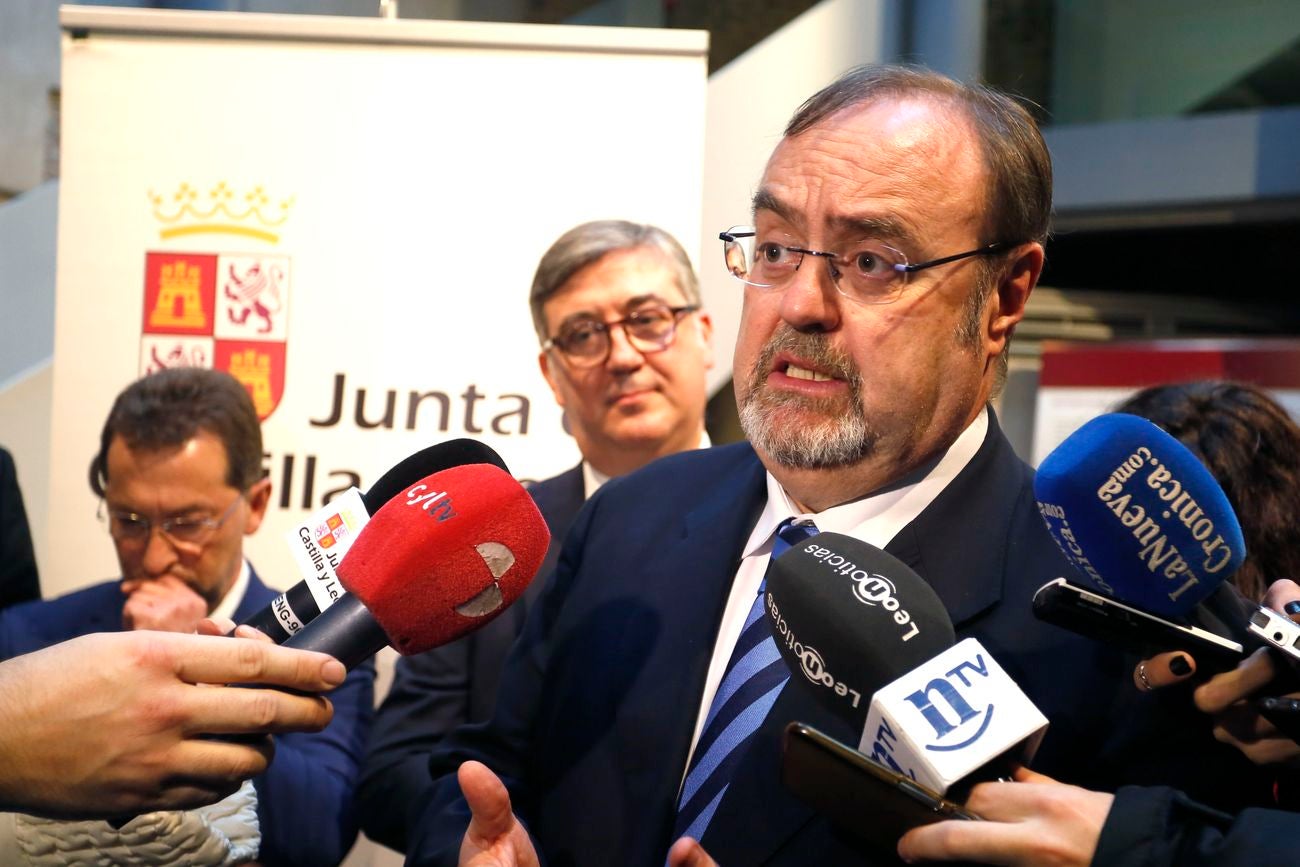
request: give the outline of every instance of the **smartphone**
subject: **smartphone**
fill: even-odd
[[[791,722],[784,731],[782,781],[793,793],[853,836],[893,852],[900,837],[910,828],[947,819],[975,820],[980,818],[956,803],[804,723]]]
[[[1162,618],[1070,583],[1064,578],[1058,578],[1042,586],[1033,597],[1033,610],[1036,618],[1146,657],[1167,651],[1180,650],[1189,652],[1196,661],[1199,674],[1232,670],[1245,655],[1242,644],[1199,627]]]
[[[1260,607],[1250,615],[1248,627],[1251,632],[1262,637],[1272,646],[1286,654],[1292,661],[1300,660],[1300,625],[1285,616],[1265,607]]]

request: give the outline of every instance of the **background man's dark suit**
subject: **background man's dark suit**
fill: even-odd
[[[0,448],[0,608],[21,602],[40,598],[39,580],[29,525],[12,457],[7,450]]]
[[[748,443],[669,457],[605,486],[580,513],[549,583],[508,660],[497,710],[489,726],[463,728],[434,753],[430,771],[441,777],[408,850],[408,864],[453,864],[469,817],[453,772],[465,758],[482,761],[510,787],[514,807],[549,864],[662,865],[670,842],[676,801],[719,620],[746,539],[765,501],[764,470]],[[1033,619],[1029,601],[1035,589],[1067,568],[1037,514],[1030,469],[1015,456],[990,413],[989,433],[974,459],[921,515],[897,534],[887,548],[929,581],[946,605],[960,637],[975,636],[1053,722],[1034,767],[1070,779],[1093,780],[1096,769],[1121,770],[1134,744],[1115,735],[1116,697],[1126,689],[1131,665],[1099,645]],[[792,681],[783,691],[735,774],[702,843],[720,865],[861,863],[861,854],[782,788],[778,778],[781,729],[790,721],[801,719],[854,746],[860,735],[824,710],[801,685]]]
[[[275,736],[276,752],[268,772],[252,779],[258,793],[258,815],[261,833],[260,863],[268,865],[319,865],[339,863],[352,845],[357,829],[352,799],[373,712],[373,665],[368,663],[352,671],[343,684],[329,694],[335,717],[326,729],[316,734],[292,733]],[[116,580],[99,584],[48,601],[27,603],[0,611],[0,659],[6,659],[89,633],[121,631],[124,597]],[[253,573],[243,599],[235,613],[235,621],[246,620],[278,595]]]
[[[481,629],[457,641],[416,656],[399,659],[395,667],[393,683],[372,729],[371,740],[358,790],[358,808],[362,827],[370,838],[400,851],[405,849],[408,823],[401,818],[422,803],[432,782],[428,768],[428,753],[450,732],[463,723],[484,721],[492,715],[504,660],[525,622],[527,612],[554,567],[562,542],[584,500],[584,482],[581,463],[566,472],[528,487],[553,537],[540,570],[523,595],[511,608]]]

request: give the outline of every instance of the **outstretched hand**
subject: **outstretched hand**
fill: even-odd
[[[535,867],[539,861],[529,835],[512,811],[508,792],[498,777],[480,762],[466,761],[458,769],[458,780],[463,794],[471,810],[472,817],[462,841],[459,857],[460,867]]]

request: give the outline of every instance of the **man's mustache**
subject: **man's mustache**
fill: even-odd
[[[854,361],[844,352],[831,345],[829,339],[825,335],[815,332],[799,332],[783,322],[764,349],[751,371],[750,380],[751,392],[760,387],[773,367],[774,358],[780,353],[789,353],[814,366],[820,371],[828,374],[849,384],[855,394],[861,384],[862,378]]]

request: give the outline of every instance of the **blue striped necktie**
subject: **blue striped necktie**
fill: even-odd
[[[710,707],[680,794],[674,837],[688,836],[701,839],[749,742],[772,707],[789,677],[789,670],[781,659],[765,617],[763,600],[764,578]],[[819,531],[810,523],[796,525],[790,517],[778,527],[771,555],[772,560]]]

